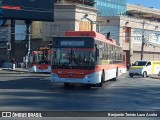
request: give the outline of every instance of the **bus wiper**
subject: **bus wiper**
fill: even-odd
[[[93,66],[84,66],[85,69],[93,69],[95,67]]]
[[[62,67],[65,68],[69,68],[69,63],[66,62],[62,64]]]

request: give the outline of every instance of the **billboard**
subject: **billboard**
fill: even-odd
[[[54,21],[54,0],[2,0],[1,5],[2,3],[2,12],[1,12],[3,20],[4,19],[8,19],[23,20],[40,21]]]

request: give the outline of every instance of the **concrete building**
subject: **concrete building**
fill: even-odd
[[[92,23],[97,20],[97,9],[91,6],[85,6],[81,4],[73,3],[56,3],[54,7],[55,8],[55,12],[54,16],[55,16],[54,22],[34,21],[32,21],[30,32],[31,31],[30,37],[31,39],[30,48],[31,46],[31,51],[37,50],[38,47],[43,46],[47,46],[52,40],[53,36],[64,36],[65,32],[70,30],[75,31],[79,31],[84,30],[89,31],[93,30],[96,31],[96,24]],[[13,57],[19,59],[20,59],[26,56],[27,47],[25,46],[28,44],[28,40],[26,40],[26,29],[27,29],[25,24],[24,21],[16,20],[15,31],[13,34],[15,34],[15,45],[14,43],[15,50],[10,51],[10,60],[10,62]],[[0,42],[0,50],[1,48],[0,55],[0,62],[2,59],[7,61],[8,57],[6,46],[6,43],[11,41],[11,20],[7,20],[6,24],[5,25],[0,27],[0,35],[1,33]],[[14,55],[11,53],[12,52],[14,52]],[[21,49],[18,48],[20,47]]]
[[[38,46],[35,44],[37,44],[36,40],[51,41],[52,41],[53,36],[64,36],[64,33],[67,31],[83,31],[81,30],[92,31],[90,30],[96,31],[96,24],[93,24],[93,22],[97,20],[97,9],[96,9],[93,7],[88,6],[84,6],[80,4],[69,3],[65,3],[61,4],[62,3],[58,3],[54,5],[55,9],[55,18],[54,22],[46,22],[34,21],[32,24],[32,35],[33,33],[32,40],[33,45],[32,49],[34,49]]]
[[[94,0],[95,4],[94,5],[99,11],[98,17],[99,16],[118,16],[126,13],[126,0]]]
[[[49,22],[33,21],[31,27],[31,42],[30,47],[31,45],[31,51],[36,50],[37,50],[37,47],[41,46],[45,46],[49,44],[52,39],[53,36],[63,36],[65,31],[72,30],[92,30],[96,31],[96,27],[99,22],[97,22],[97,15],[110,15],[115,15],[124,12],[125,8],[125,0],[112,1],[108,0],[56,0],[55,7],[55,21],[53,22]],[[24,22],[25,21],[17,21],[16,19],[15,32],[16,33],[12,33],[13,34],[15,34],[15,42],[16,43],[12,44],[12,48],[16,48],[9,52],[11,53],[10,54],[10,61],[13,57],[19,59],[20,59],[26,55],[28,41],[26,35],[26,26]],[[8,56],[6,48],[6,43],[11,41],[14,42],[11,39],[11,22],[12,21],[8,20],[7,21],[5,25],[0,27],[1,38],[0,39],[0,56],[1,56],[0,60],[2,60],[1,58],[7,60]],[[100,9],[96,9],[96,8],[96,7]]]
[[[60,36],[64,35],[64,32],[68,30],[73,30],[77,31],[82,30],[96,30],[96,24],[91,25],[93,24],[90,22],[98,20],[97,19],[97,9],[93,8],[94,7],[89,7],[76,4],[55,4],[55,18],[54,22],[37,22],[33,22],[32,27],[32,33],[35,34],[41,34],[43,39],[45,40],[49,40],[50,38],[47,37],[54,36]],[[44,38],[45,36],[48,38]],[[38,29],[39,31],[36,30]],[[33,38],[35,38],[34,36]]]
[[[143,6],[127,4],[127,15],[115,16],[108,16],[98,17],[98,21],[103,21],[99,27],[99,31],[103,34],[108,33],[106,32],[111,32],[111,38],[115,38],[117,42],[123,49],[127,54],[127,63],[132,63],[136,61],[141,59],[141,55],[143,54],[143,60],[160,60],[160,10],[152,8],[147,8]],[[142,54],[142,41],[144,44],[144,51]]]
[[[59,3],[63,3],[61,4],[70,3],[76,3],[87,6],[91,6],[97,8],[98,10],[98,16],[117,16],[125,13],[126,11],[126,0],[57,0],[54,2]]]
[[[21,57],[25,55],[25,47],[26,49],[25,41],[26,35],[25,30],[26,32],[26,27],[24,21],[17,20],[15,24],[16,24],[15,27],[14,31],[16,32],[13,32],[12,29],[14,28],[11,28],[11,20],[7,20],[5,24],[6,25],[0,26],[0,61],[2,61],[2,60],[7,62],[9,58],[9,60],[10,62],[12,58],[16,58],[18,59],[23,58]],[[7,42],[13,43],[12,44],[11,46],[12,50],[7,50]],[[12,41],[10,40],[14,38],[11,38],[11,34],[15,36],[14,37],[15,41]]]

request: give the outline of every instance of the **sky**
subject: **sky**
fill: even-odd
[[[127,3],[133,4],[137,4],[142,5],[146,7],[152,7],[158,9],[160,9],[160,0],[127,0]]]

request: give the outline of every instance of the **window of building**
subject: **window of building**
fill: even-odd
[[[95,6],[100,12],[102,16],[111,16],[115,15],[115,16],[120,14],[121,13],[127,12],[125,11],[126,9],[126,0],[96,0],[96,2]]]

